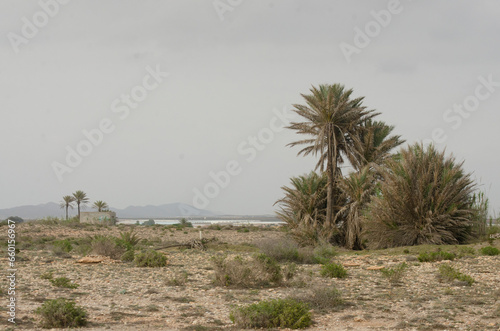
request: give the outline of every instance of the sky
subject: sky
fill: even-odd
[[[491,213],[500,213],[500,180],[498,175],[500,130],[500,46],[498,42],[500,7],[499,1],[440,1],[214,0],[170,1],[148,0],[73,0],[7,1],[0,2],[0,152],[0,208],[61,201],[63,196],[83,189],[92,201],[104,200],[113,208],[180,202],[227,214],[272,214],[277,208],[273,205],[283,194],[281,187],[289,184],[290,178],[313,170],[317,160],[312,156],[297,156],[298,149],[285,146],[301,137],[283,126],[302,119],[293,113],[293,104],[304,104],[301,94],[307,94],[312,86],[339,83],[353,89],[353,97],[365,97],[363,105],[380,113],[378,119],[395,126],[394,132],[411,144],[419,141],[432,142],[457,158],[490,199]]]

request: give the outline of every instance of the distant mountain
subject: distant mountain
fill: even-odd
[[[11,216],[18,216],[24,219],[33,219],[42,218],[50,216],[55,217],[65,217],[65,210],[60,208],[60,204],[49,202],[50,203],[35,205],[28,205],[16,207],[5,209],[0,209],[0,219],[5,219]],[[71,211],[68,212],[71,213]]]
[[[172,203],[156,206],[152,205],[144,206],[130,206],[124,209],[111,208],[111,210],[116,212],[118,218],[167,218],[199,216],[203,217],[208,216],[215,216],[218,215],[208,210],[199,209],[187,204],[177,203]],[[65,217],[65,210],[60,208],[59,204],[51,202],[50,203],[35,205],[28,205],[4,209],[0,209],[0,221],[11,216],[18,216],[24,219],[36,219],[48,217]],[[70,209],[69,214],[71,218],[76,215],[76,209]],[[91,209],[87,208],[82,210],[87,211]]]

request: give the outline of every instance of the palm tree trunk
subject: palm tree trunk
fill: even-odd
[[[66,204],[66,220],[68,220],[68,204]]]
[[[331,124],[328,129],[328,135],[327,158],[327,177],[328,181],[327,194],[327,208],[326,223],[329,228],[328,230],[332,229],[334,225],[333,202],[333,196],[335,176],[336,160],[336,156],[333,149],[334,142],[333,141]]]
[[[80,202],[77,202],[78,208],[78,217],[80,220]]]

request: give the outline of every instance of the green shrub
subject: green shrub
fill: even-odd
[[[470,287],[475,281],[471,276],[464,274],[460,272],[456,269],[447,264],[444,264],[439,267],[439,273],[440,277],[446,280],[450,281],[457,280],[466,282]]]
[[[193,227],[192,223],[188,221],[187,220],[186,218],[182,218],[179,223],[178,226],[183,227],[183,228],[186,227]]]
[[[331,259],[337,255],[337,253],[335,249],[332,245],[328,244],[322,244],[318,246],[313,250],[313,261],[316,263],[321,264],[325,264],[331,261]]]
[[[320,275],[324,277],[337,278],[344,278],[347,276],[347,272],[345,268],[340,264],[334,263],[329,263],[322,265],[320,273]]]
[[[74,301],[61,298],[57,299],[45,301],[35,312],[37,314],[41,316],[41,328],[71,328],[83,326],[87,325],[87,312],[81,307],[77,306]]]
[[[59,247],[62,251],[69,253],[73,248],[73,247],[70,240],[66,239],[62,240],[58,240],[53,242],[53,244],[55,247]]]
[[[381,269],[382,276],[388,280],[391,284],[395,284],[400,282],[401,278],[403,277],[405,273],[408,268],[407,264],[403,262],[393,268],[387,268]]]
[[[122,255],[120,259],[124,262],[130,262],[134,261],[135,256],[135,252],[132,248],[131,250],[128,250],[124,253]]]
[[[495,247],[490,246],[486,246],[486,247],[481,248],[481,254],[491,256],[499,255],[500,254],[500,250]]]
[[[75,283],[72,283],[71,280],[65,277],[60,277],[53,279],[49,279],[52,284],[57,287],[63,288],[67,288],[74,289],[79,287],[79,285]]]
[[[275,299],[261,302],[244,307],[237,308],[231,312],[230,317],[231,321],[241,328],[292,328],[290,329],[306,328],[312,324],[311,315],[307,304],[290,299]]]
[[[419,254],[418,259],[421,262],[433,262],[437,261],[448,260],[452,261],[456,258],[456,254],[448,252],[440,251],[435,252],[427,253],[429,252],[423,252]]]
[[[134,261],[136,266],[141,267],[162,267],[166,266],[167,262],[167,257],[163,254],[151,249],[144,252],[141,252],[135,255]]]
[[[119,238],[115,238],[115,241],[116,245],[126,249],[126,250],[130,250],[132,249],[141,242],[141,240],[133,230],[131,230],[127,232],[120,232],[120,236]]]

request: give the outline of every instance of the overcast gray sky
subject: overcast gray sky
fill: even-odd
[[[198,197],[198,205],[210,210],[239,214],[273,213],[273,202],[282,196],[281,186],[289,184],[289,177],[311,171],[317,161],[311,157],[296,157],[298,148],[287,148],[286,144],[298,138],[294,133],[279,128],[292,104],[303,103],[300,93],[307,93],[311,86],[326,83],[340,83],[354,90],[355,96],[365,96],[365,105],[382,113],[380,119],[396,126],[395,133],[400,134],[410,143],[434,137],[438,145],[462,160],[489,197],[493,211],[500,212],[499,150],[500,96],[500,1],[293,1],[289,0],[107,1],[12,1],[0,3],[0,95],[1,117],[0,208],[60,201],[62,196],[83,189],[92,201],[105,200],[113,207],[179,202],[193,204],[197,189],[205,195],[206,201]],[[209,173],[218,174],[218,181]]]

